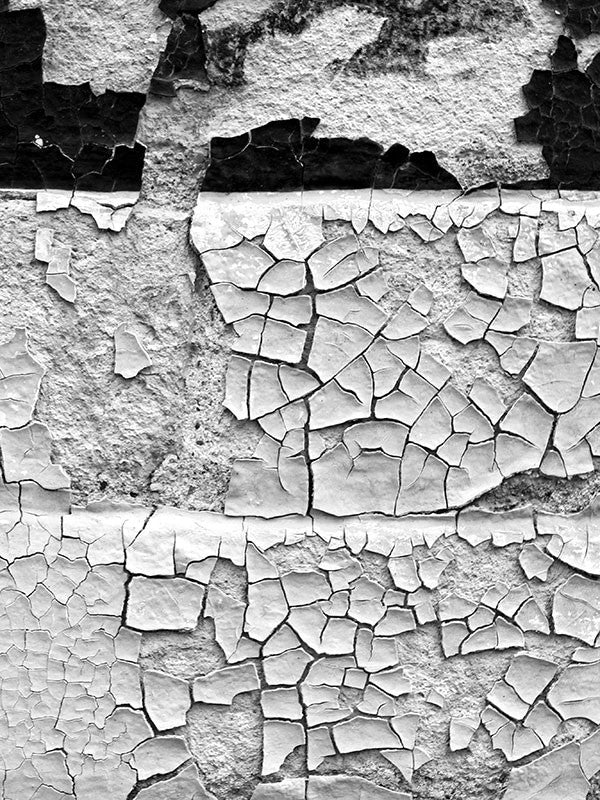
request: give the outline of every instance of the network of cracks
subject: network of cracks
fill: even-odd
[[[7,800],[199,800],[223,800],[218,785],[194,748],[191,719],[198,709],[229,709],[248,696],[260,707],[261,764],[251,780],[251,800],[405,800],[422,795],[441,758],[491,747],[510,768],[501,788],[503,800],[584,800],[600,767],[598,682],[600,678],[600,527],[597,504],[569,517],[525,508],[493,513],[471,503],[519,472],[562,479],[591,474],[600,451],[600,201],[595,194],[547,189],[547,185],[597,189],[598,59],[581,71],[571,39],[561,37],[548,70],[536,70],[524,91],[530,112],[516,120],[517,140],[542,145],[550,179],[532,190],[491,189],[465,195],[432,153],[413,153],[398,143],[386,152],[375,141],[314,136],[318,119],[279,121],[233,138],[213,140],[210,164],[192,221],[191,238],[221,314],[234,333],[226,379],[225,408],[263,431],[257,451],[234,462],[224,514],[104,502],[72,508],[69,475],[53,461],[50,431],[34,414],[44,371],[21,330],[0,347],[0,629],[0,717],[3,797]],[[135,135],[145,95],[44,82],[42,69],[45,28],[41,10],[9,11],[2,4],[0,35],[7,54],[0,71],[0,185],[39,190],[37,210],[51,213],[74,205],[107,231],[122,231],[139,195],[145,152]],[[428,345],[428,332],[440,323],[436,295],[425,282],[400,293],[393,285],[394,269],[367,240],[371,229],[388,238],[407,230],[425,245],[454,238],[460,253],[461,300],[441,321],[448,339],[465,349],[482,343],[492,349],[500,371],[521,387],[508,401],[488,379],[476,378],[466,390]],[[163,0],[160,7],[174,23],[149,91],[172,97],[180,84],[208,91],[206,40],[200,17],[212,0]],[[143,657],[144,643],[156,635],[192,633],[208,625],[219,659],[185,672]],[[70,246],[45,225],[37,231],[35,255],[58,302],[78,303]],[[143,344],[124,323],[114,330],[114,372],[128,382],[152,364]],[[555,339],[532,332],[532,320],[540,303],[570,317],[570,336]],[[471,686],[438,678],[492,653],[498,673]],[[585,36],[598,28],[596,9],[561,3],[570,31]],[[379,781],[380,769],[358,776],[340,768],[341,760],[366,754],[392,770],[393,780]],[[534,263],[541,271],[539,290],[524,294],[514,276]],[[499,219],[511,233],[511,257],[506,259],[495,236]],[[229,568],[241,576],[241,589],[222,577]],[[230,189],[261,194],[220,196]]]
[[[595,198],[550,191],[493,190],[464,196],[459,192],[327,192],[226,196],[200,193],[192,227],[192,242],[200,254],[219,310],[235,334],[226,378],[225,405],[238,419],[256,421],[264,433],[253,456],[235,461],[225,508],[228,514],[271,517],[314,510],[335,515],[375,512],[394,515],[461,508],[517,473],[533,470],[561,478],[592,473],[599,445],[600,401],[598,393],[600,303],[597,230],[599,207]],[[409,230],[428,245],[447,237],[455,238],[461,256],[462,299],[440,320],[432,290],[422,282],[394,296],[394,304],[386,306],[386,278],[393,279],[400,266],[380,266],[378,249],[360,243],[369,222],[390,240],[401,230]],[[446,336],[467,350],[479,341],[488,344],[501,372],[518,382],[517,396],[505,401],[489,376],[474,376],[468,391],[457,387],[450,369],[421,341],[431,325],[441,322]],[[566,337],[545,339],[528,332],[532,313],[539,305],[560,309],[575,317]],[[525,294],[517,277],[532,263],[541,265],[541,284]],[[513,247],[507,259],[493,233],[498,220],[507,222]],[[342,219],[354,226],[350,233],[326,239],[325,222]]]
[[[357,461],[364,452],[395,459],[401,487],[412,452],[423,451],[421,466],[454,450],[460,475],[467,476],[465,456],[483,442],[501,452],[500,440],[519,445],[493,458],[500,471],[541,469],[558,477],[593,469],[595,410],[593,379],[597,346],[595,256],[600,207],[593,196],[491,191],[466,197],[455,193],[353,192],[225,197],[201,193],[190,233],[213,285],[217,304],[244,348],[227,379],[227,405],[262,426],[270,447],[234,465],[226,515],[102,502],[80,509],[69,504],[70,477],[52,460],[49,428],[34,418],[43,371],[22,330],[0,347],[0,449],[3,467],[1,532],[3,652],[1,658],[4,789],[6,800],[113,797],[153,800],[218,797],[219,787],[194,750],[190,721],[198,709],[232,709],[245,695],[259,701],[262,760],[249,792],[255,800],[349,798],[376,800],[407,800],[434,777],[438,759],[491,746],[512,767],[502,788],[504,800],[532,798],[585,800],[599,762],[597,684],[600,677],[600,526],[595,505],[570,517],[523,508],[498,513],[471,506],[469,502],[485,470],[477,466],[457,510],[419,505],[441,496],[426,490],[431,473],[417,472],[418,490],[382,510],[364,504],[382,484],[378,459],[363,468],[361,482],[344,495],[345,507],[317,508],[322,493],[314,470],[311,507],[286,505],[295,485],[268,460],[273,448],[301,448],[286,459],[320,458],[343,447]],[[523,393],[507,408],[481,380],[466,394],[452,388],[452,376],[419,342],[436,299],[424,285],[412,287],[390,313],[380,305],[385,287],[375,252],[360,243],[369,223],[389,238],[405,228],[425,244],[455,235],[463,257],[464,303],[444,320],[446,332],[462,346],[483,338],[498,352],[500,368],[522,379]],[[191,633],[209,624],[219,661],[182,670],[143,655],[145,636]],[[532,302],[551,303],[575,315],[575,341],[540,341],[522,334]],[[52,290],[64,291],[70,252],[46,227],[39,227],[35,256],[46,265]],[[132,381],[150,362],[140,342],[121,325],[115,332],[115,372]],[[513,297],[510,270],[540,258],[542,277],[540,298]],[[497,658],[497,673],[473,685],[440,680],[440,675],[490,654]],[[394,783],[332,769],[330,765],[366,754],[392,767]],[[503,215],[514,234],[511,263],[502,263],[490,224]],[[324,479],[334,503],[353,473],[332,463]],[[365,395],[356,361],[371,371],[366,419],[356,420],[356,402]],[[279,389],[252,388],[256,370],[280,380]],[[354,232],[327,239],[327,220],[351,225]],[[329,447],[323,434],[332,421],[342,426],[341,442]],[[247,470],[258,469],[262,497],[253,496]],[[223,576],[224,565],[242,575],[239,588]],[[372,368],[371,349],[384,346],[385,360]],[[558,436],[562,422],[576,439],[567,447]],[[289,392],[311,379],[309,392],[292,397]],[[379,401],[396,393],[400,400],[377,411]],[[428,394],[405,391],[409,378]],[[441,724],[446,732],[441,743],[430,736]],[[381,417],[391,408],[414,417]],[[336,394],[313,399],[334,383]],[[318,337],[323,324],[339,334]],[[432,419],[417,426],[427,408]]]

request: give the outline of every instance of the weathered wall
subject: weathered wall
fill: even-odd
[[[534,800],[593,800],[599,792],[600,540],[597,507],[600,412],[597,390],[600,224],[599,4],[512,1],[180,0],[0,1],[0,631],[0,797],[4,800],[331,800]],[[263,282],[273,264],[288,261],[276,283]],[[270,378],[252,383],[255,365],[268,364]],[[409,401],[401,380],[421,375]],[[319,324],[334,317],[342,327],[319,335]],[[282,395],[283,363],[296,372]],[[285,308],[286,325],[266,330]],[[485,402],[472,387],[486,380]]]

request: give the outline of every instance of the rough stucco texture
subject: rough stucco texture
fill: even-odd
[[[232,456],[248,437],[220,406],[225,366],[222,338],[228,338],[199,281],[196,291],[195,263],[187,241],[188,219],[174,211],[133,219],[123,235],[101,234],[92,221],[72,210],[52,222],[58,239],[73,246],[72,273],[79,285],[76,307],[63,303],[44,283],[44,266],[32,257],[36,225],[34,202],[7,201],[7,222],[2,231],[5,266],[3,338],[8,338],[14,326],[26,326],[49,375],[40,400],[40,418],[53,427],[57,458],[75,475],[74,488],[81,500],[103,496],[146,498],[170,497],[169,502],[201,508],[220,508]],[[154,366],[140,381],[131,383],[113,374],[113,330],[122,322],[129,322],[148,346]],[[22,293],[25,274],[29,285],[25,304]],[[222,435],[229,428],[232,436]]]

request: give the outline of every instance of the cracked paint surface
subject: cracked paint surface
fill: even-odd
[[[363,798],[407,800],[423,796],[447,747],[460,754],[487,740],[512,765],[502,798],[586,798],[592,777],[599,771],[597,687],[600,665],[600,518],[596,504],[577,515],[563,516],[522,508],[502,514],[476,509],[394,518],[376,514],[339,517],[293,515],[273,520],[103,501],[84,507],[69,506],[69,477],[49,459],[49,431],[33,419],[43,369],[29,351],[24,330],[0,347],[3,425],[0,441],[3,469],[0,562],[3,637],[0,655],[3,793],[6,800],[46,797],[85,800],[108,794],[115,798],[219,797],[219,787],[195,750],[192,718],[203,709],[234,707],[246,694],[258,698],[261,721],[261,766],[246,795],[255,798]],[[143,641],[150,635],[188,635],[208,621],[219,655],[213,667],[177,668]],[[439,684],[436,672],[489,651],[510,656],[472,685]],[[362,775],[327,770],[329,761],[366,754],[390,765],[394,788],[368,770]],[[510,584],[492,579],[495,558],[500,554],[512,563]],[[590,724],[569,740],[553,746],[573,719]],[[221,573],[225,564],[243,575],[239,591]],[[425,669],[417,654],[428,639],[435,643]],[[290,765],[302,763],[300,776]]]
[[[596,188],[596,60],[563,35],[546,71],[544,53],[560,32],[585,37],[597,28],[596,8],[564,1],[558,21],[531,4],[364,2],[168,0],[130,8],[120,24],[140,48],[113,39],[115,7],[91,3],[64,56],[52,51],[58,11],[47,0],[48,42],[41,10],[16,8],[0,3],[7,61],[0,75],[6,186],[40,190],[7,207],[6,336],[0,343],[0,790],[3,800],[431,800],[454,796],[484,800],[592,800],[600,778],[600,507],[592,495],[600,446],[598,396],[600,206],[596,193],[564,190]],[[222,444],[219,481],[231,476],[223,514],[198,509],[223,507],[215,473],[202,471],[215,439]],[[535,497],[539,486],[569,495],[574,514],[550,512],[566,504]],[[473,183],[513,181],[513,188],[462,193]],[[145,155],[151,167],[131,225],[124,231],[138,198]],[[202,185],[188,238],[191,199]],[[85,26],[103,42],[86,47]],[[106,489],[113,499],[85,501]]]
[[[225,405],[240,419],[257,420],[264,434],[253,457],[235,462],[225,512],[272,517],[315,510],[341,516],[353,513],[378,512],[395,515],[463,507],[519,472],[535,470],[548,475],[567,477],[593,472],[599,421],[596,381],[599,337],[596,270],[598,201],[551,191],[493,190],[466,195],[455,192],[313,192],[240,196],[200,194],[190,237],[210,279],[217,306],[235,333],[225,387]],[[433,320],[435,292],[421,283],[383,307],[387,278],[394,278],[394,264],[382,271],[378,249],[361,244],[360,236],[369,221],[390,240],[402,228],[429,244],[454,235],[463,260],[461,272],[466,291],[463,302],[440,320],[447,335],[463,346],[484,341],[495,355],[498,370],[516,378],[521,391],[507,403],[486,377],[473,375],[469,393],[459,390],[444,362],[429,353],[424,337]],[[545,339],[528,333],[533,306],[541,301],[575,315],[573,341]],[[539,257],[542,274],[541,287],[524,296],[513,289],[523,264]],[[488,230],[497,217],[509,220],[513,246],[510,260],[503,261]],[[354,227],[340,236],[327,238],[323,220],[346,220]]]

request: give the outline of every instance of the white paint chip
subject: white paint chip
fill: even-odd
[[[133,332],[127,330],[127,323],[121,323],[116,329],[114,333],[115,359],[114,373],[120,375],[128,380],[138,375],[140,371],[152,365],[150,357],[137,337]]]

